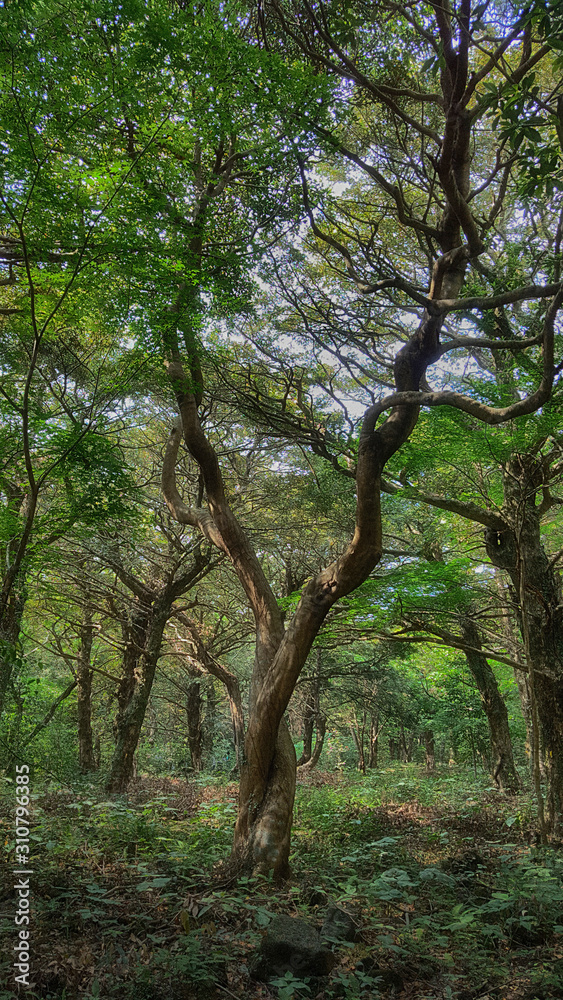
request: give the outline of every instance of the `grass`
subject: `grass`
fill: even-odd
[[[129,797],[107,800],[92,786],[82,785],[75,793],[55,787],[36,789],[33,824],[33,988],[25,992],[29,1000],[210,1000],[230,996],[269,1000],[368,1000],[393,982],[403,1000],[537,1000],[563,996],[563,862],[556,850],[533,847],[533,809],[528,797],[508,798],[466,773],[443,772],[429,778],[415,765],[398,765],[367,776],[313,773],[297,790],[291,882],[280,889],[266,880],[231,875],[221,862],[228,855],[236,806],[235,785],[150,779],[138,780]],[[360,942],[338,948],[336,968],[324,982],[310,982],[286,975],[267,984],[253,981],[249,963],[272,912],[283,912],[319,923],[328,900],[351,907],[359,916]],[[9,984],[12,977],[10,954],[14,936],[12,891],[4,892],[6,946],[0,980]],[[6,781],[1,797],[1,820],[9,852],[13,831],[11,786]],[[0,1000],[11,1000],[16,994],[0,987]]]

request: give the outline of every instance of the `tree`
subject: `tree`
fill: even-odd
[[[514,211],[519,164],[502,137],[496,146],[482,132],[493,102],[542,60],[549,62],[551,47],[538,38],[538,12],[505,10],[488,29],[465,1],[454,11],[444,3],[429,5],[421,17],[382,3],[371,9],[367,24],[377,19],[377,31],[355,31],[353,16],[361,17],[361,3],[343,14],[309,3],[290,9],[276,3],[262,25],[269,47],[285,41],[326,76],[346,81],[354,98],[343,126],[317,126],[317,135],[340,163],[350,163],[368,193],[356,215],[351,201],[328,199],[324,225],[318,222],[304,156],[298,155],[304,202],[316,246],[342,282],[373,298],[381,339],[390,316],[391,337],[405,341],[393,360],[393,394],[367,407],[361,424],[355,468],[356,524],[353,536],[340,555],[307,583],[291,620],[284,629],[274,596],[247,536],[230,507],[219,462],[199,419],[202,374],[194,368],[189,339],[185,344],[187,365],[176,348],[167,369],[176,389],[181,424],[172,429],[163,469],[163,489],[173,516],[198,528],[227,555],[246,593],[256,619],[257,643],[234,852],[258,866],[286,873],[295,775],[294,752],[282,717],[316,635],[334,604],[361,584],[377,565],[383,549],[380,498],[383,469],[413,432],[421,406],[451,405],[492,426],[533,412],[549,399],[554,376],[554,329],[563,294],[558,277],[534,285],[535,263],[515,286],[499,279],[498,258],[511,253],[515,234],[495,231],[496,221],[505,206]],[[445,389],[428,390],[425,370],[452,352],[478,348],[500,352],[530,350],[539,379],[536,389],[516,401],[488,400],[457,391],[455,365],[451,370],[451,389],[443,360],[437,374]],[[286,375],[284,393],[263,406],[265,393],[247,365],[246,413],[253,413],[261,429],[274,428],[330,457],[330,436],[315,427],[314,408],[301,403],[313,381],[301,367],[299,380]],[[174,468],[182,437],[202,473],[208,507],[196,509],[184,503],[175,481]],[[524,302],[530,318],[483,338],[478,328],[465,332],[473,316],[522,310]],[[414,307],[421,311],[417,327],[409,320]],[[346,328],[340,327],[340,342],[346,345]],[[310,320],[304,332],[316,336]]]

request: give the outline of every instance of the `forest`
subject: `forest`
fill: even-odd
[[[563,10],[560,0],[406,0],[6,0],[0,8],[0,822],[4,844],[0,1000],[371,1000],[556,1000],[563,997],[563,366]]]

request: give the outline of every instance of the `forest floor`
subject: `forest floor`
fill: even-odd
[[[35,788],[30,838],[32,867],[30,941],[32,975],[29,990],[12,988],[15,896],[13,889],[14,788],[6,779],[0,791],[0,824],[9,855],[2,891],[4,957],[0,970],[0,1000],[24,996],[30,1000],[212,1000],[231,997],[255,1000],[353,1000],[391,996],[409,1000],[563,1000],[563,858],[558,846],[534,847],[533,808],[528,794],[509,799],[467,773],[444,771],[428,777],[417,765],[396,765],[366,776],[314,773],[298,787],[293,837],[292,880],[281,887],[261,878],[237,877],[226,865],[236,807],[236,785],[165,778],[137,778],[128,796],[109,800],[92,784]],[[336,947],[336,964],[329,978],[302,981],[291,976],[263,983],[252,977],[252,961],[272,914],[287,913],[319,926],[328,902],[352,911],[358,924],[358,941]]]

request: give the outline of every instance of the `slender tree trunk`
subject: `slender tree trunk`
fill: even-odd
[[[313,750],[313,737],[315,718],[315,700],[314,693],[311,686],[308,690],[304,708],[302,726],[303,750],[297,762],[297,768],[301,767],[307,763],[311,758]]]
[[[309,765],[313,756],[312,742],[315,725],[317,729],[317,740],[315,746],[315,754],[318,746],[317,761],[320,754],[326,728],[326,720],[320,709],[321,676],[322,664],[322,649],[319,645],[316,651],[315,668],[310,683],[305,705],[303,725],[303,752],[297,763],[297,767]],[[309,769],[316,765],[312,762]]]
[[[401,723],[400,730],[400,757],[403,762],[408,762],[409,757],[407,745],[405,737],[404,727]]]
[[[482,647],[479,630],[471,618],[464,618],[462,625],[463,640],[473,649],[465,651],[466,660],[479,692],[488,723],[491,747],[492,775],[499,788],[512,794],[521,790],[521,782],[514,763],[512,746],[508,722],[508,711],[499,690],[495,675],[485,655],[479,651]]]
[[[217,703],[215,687],[210,677],[206,686],[205,701],[205,714],[202,739],[202,754],[205,760],[209,760],[213,751],[216,727]]]
[[[495,580],[504,611],[503,618],[503,632],[506,646],[514,660],[522,664],[522,669],[514,668],[513,672],[518,691],[522,713],[526,729],[525,753],[532,771],[532,762],[533,726],[528,679],[525,670],[526,665],[522,661],[522,645],[517,636],[517,625],[515,610],[519,605],[519,600],[511,586],[506,584],[500,571],[495,568]]]
[[[426,760],[426,770],[429,774],[435,772],[435,750],[434,731],[426,728],[424,736]]]
[[[365,737],[366,715],[364,710],[361,726],[354,711],[354,721],[350,724],[350,728],[358,754],[357,768],[362,774],[366,773],[365,747],[364,745]]]
[[[94,748],[92,728],[92,683],[91,656],[93,637],[93,626],[91,609],[86,605],[84,612],[84,619],[80,632],[80,645],[77,664],[77,709],[79,753],[79,764],[81,771],[85,773],[92,772],[97,770]]]
[[[207,673],[216,678],[225,686],[229,703],[233,733],[233,740],[235,752],[235,768],[238,772],[241,766],[245,735],[244,715],[239,682],[236,676],[213,656],[207,648],[201,637],[197,623],[181,612],[176,612],[175,616],[188,630],[193,651],[193,656],[188,657],[193,669],[203,673]],[[177,650],[182,655],[187,655],[181,649]]]
[[[4,710],[15,666],[18,661],[19,639],[23,612],[27,596],[24,572],[23,568],[14,582],[11,591],[7,597],[2,620],[0,624],[0,716]]]
[[[379,714],[377,713],[371,717],[370,729],[368,769],[376,769],[378,765],[378,755],[380,730],[379,725]]]
[[[22,618],[27,596],[27,560],[25,552],[26,544],[31,540],[31,527],[35,511],[35,504],[21,487],[3,481],[3,488],[7,496],[7,514],[17,520],[23,524],[22,533],[9,540],[5,546],[0,547],[0,554],[4,573],[0,590],[0,717],[3,712],[18,656],[19,642]]]
[[[199,681],[195,680],[189,684],[186,695],[187,729],[188,744],[190,752],[192,768],[195,773],[200,772],[202,768],[203,735],[202,730],[202,701],[200,685]]]
[[[323,749],[326,732],[326,716],[320,712],[316,716],[316,737],[314,749],[309,760],[301,766],[301,772],[307,773],[314,769],[318,763]]]

